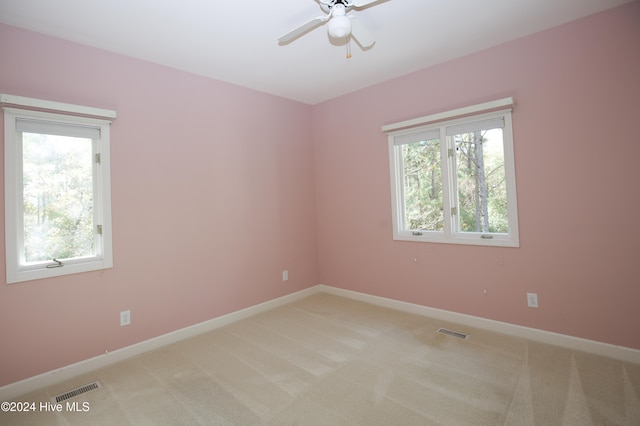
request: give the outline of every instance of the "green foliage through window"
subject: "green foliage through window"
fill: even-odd
[[[444,226],[442,176],[439,139],[401,145],[404,169],[404,188],[405,214],[406,228],[414,230],[442,230]]]
[[[54,258],[59,259],[67,259],[93,255],[95,251],[94,244],[92,146],[92,139],[32,133],[23,133],[23,172],[24,252],[26,262],[49,261]]]
[[[502,129],[492,129],[460,134],[453,136],[455,143],[459,217],[460,230],[464,232],[502,233],[508,232],[508,223],[507,200]]]

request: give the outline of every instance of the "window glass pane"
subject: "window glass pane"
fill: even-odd
[[[35,133],[23,133],[23,184],[24,226],[24,251],[26,263],[33,262],[90,256],[95,255],[93,198],[92,139]]]
[[[433,139],[402,145],[404,208],[404,229],[413,230],[442,231],[444,227],[443,200],[440,143],[439,139]]]
[[[476,131],[454,135],[456,155],[458,211],[459,231],[466,232],[501,233],[508,233],[508,222],[507,199],[504,159],[503,131],[500,127],[492,129]]]

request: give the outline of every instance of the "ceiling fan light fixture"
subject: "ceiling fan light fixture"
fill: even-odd
[[[351,33],[351,19],[344,15],[340,16],[335,16],[329,21],[328,26],[328,32],[331,37],[336,38],[343,38],[347,36]]]

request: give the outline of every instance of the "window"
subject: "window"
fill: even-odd
[[[110,121],[101,119],[7,107],[7,95],[2,95],[4,103],[5,135],[5,225],[7,282],[10,283],[108,268],[112,267],[109,145]]]
[[[393,235],[395,240],[519,247],[513,147],[510,109],[488,112],[483,112],[497,105],[504,106],[513,103],[510,99],[489,103],[383,127],[388,132],[392,193]]]

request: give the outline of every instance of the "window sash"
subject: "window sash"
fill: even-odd
[[[4,107],[5,133],[5,213],[7,282],[11,283],[109,268],[112,267],[110,183],[109,168],[110,160],[109,151],[110,121],[99,119]],[[92,140],[93,207],[94,229],[94,253],[89,256],[62,259],[64,266],[57,268],[54,261],[26,262],[24,251],[24,233],[23,172],[22,167],[23,157],[22,146],[24,133],[36,133],[86,138]],[[95,154],[100,154],[100,164],[95,163]],[[101,234],[97,233],[97,225],[101,225]]]

